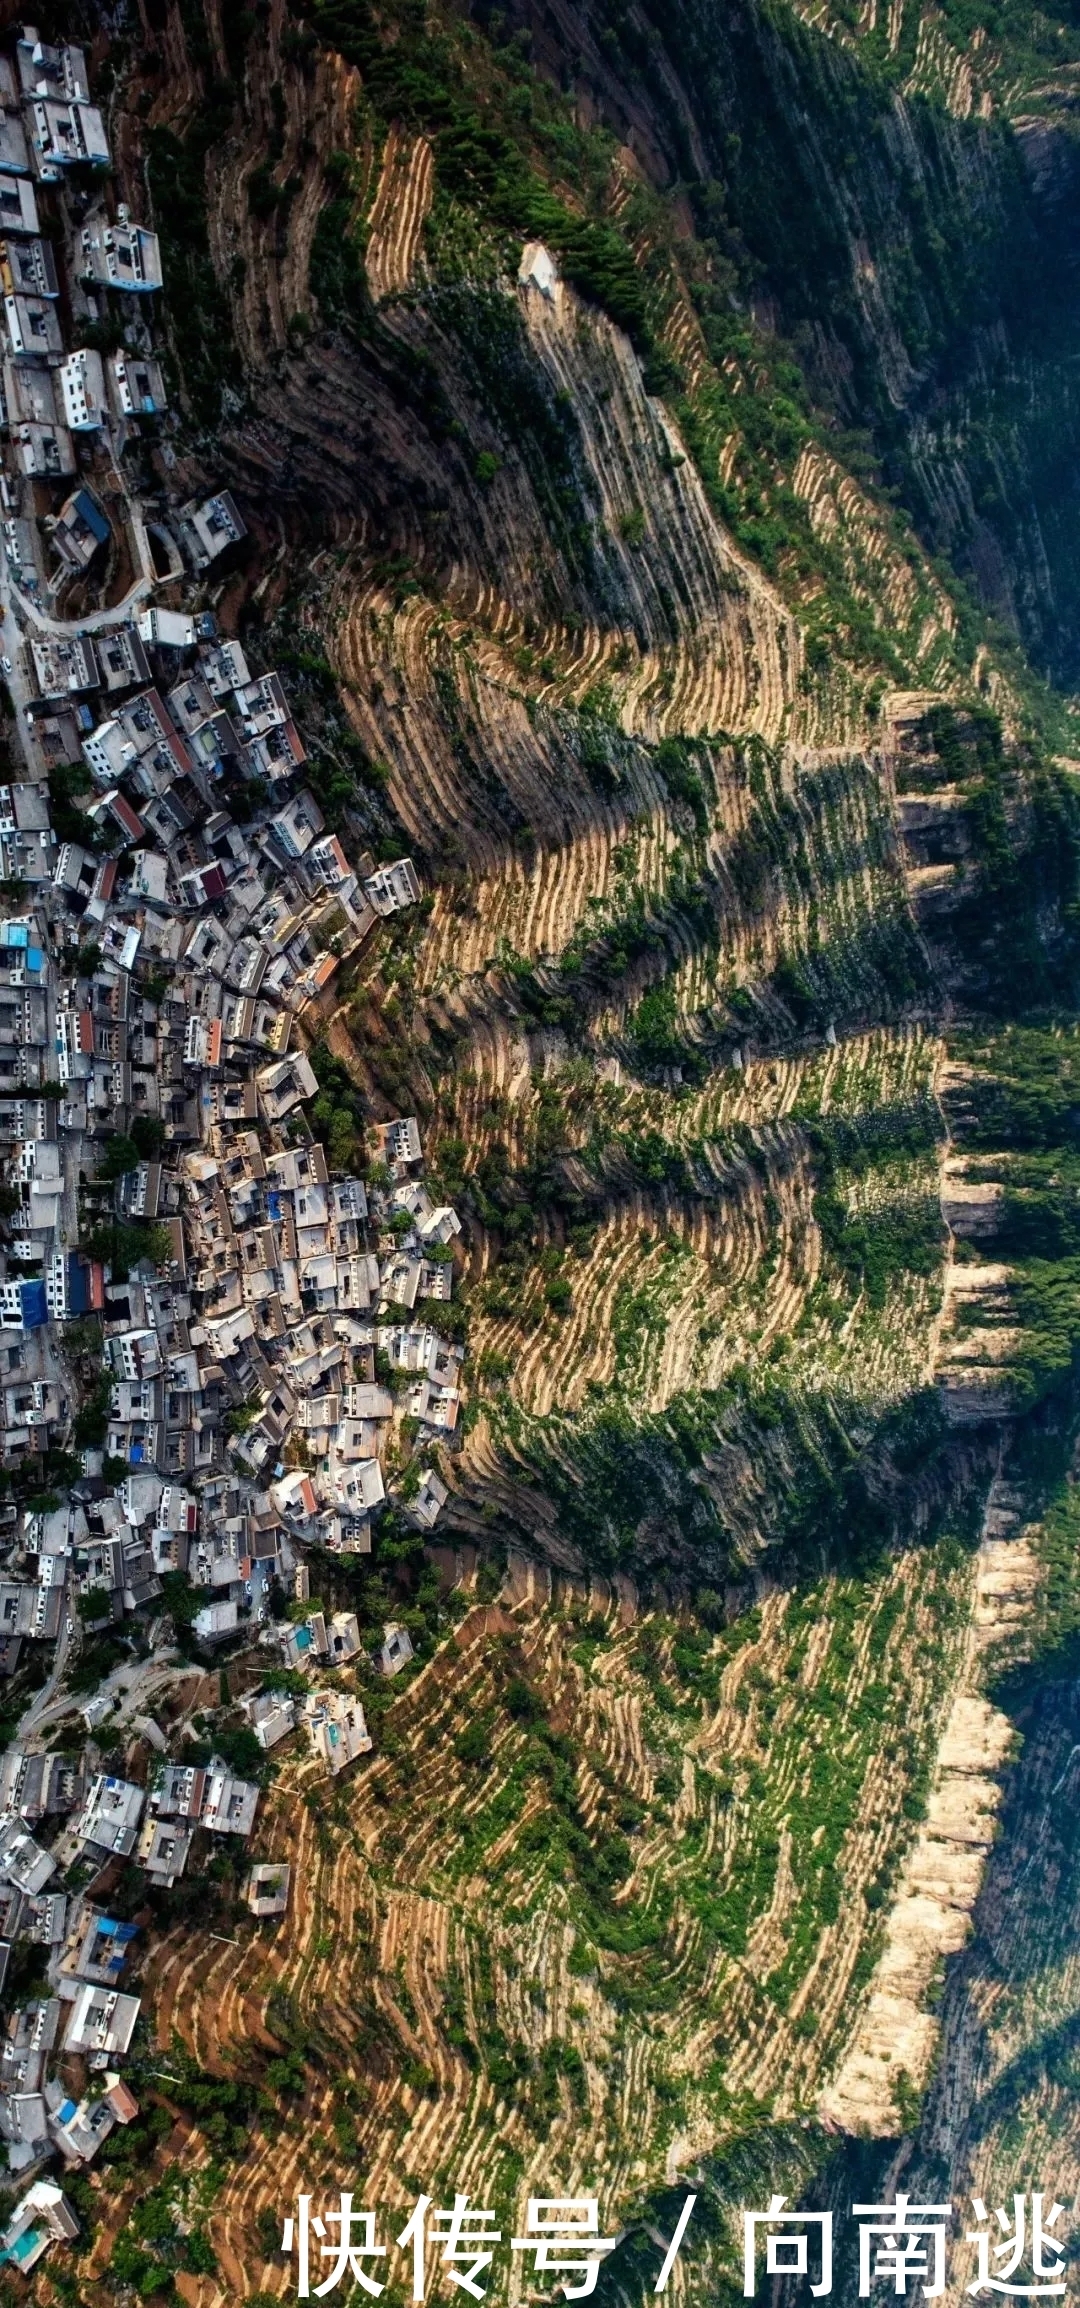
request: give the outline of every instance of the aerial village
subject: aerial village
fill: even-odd
[[[209,603],[247,529],[225,481],[207,498],[147,503],[131,485],[126,449],[155,440],[168,404],[159,344],[162,274],[158,236],[115,199],[106,131],[79,47],[46,45],[28,23],[0,50],[0,274],[3,290],[1,639],[10,784],[0,786],[0,1419],[0,1698],[34,1664],[34,1697],[8,1718],[0,1775],[0,2122],[13,2198],[0,2217],[0,2261],[24,2271],[79,2228],[63,2182],[139,2111],[123,2073],[142,2007],[127,1981],[139,1926],[109,1913],[119,1865],[168,1889],[215,1837],[251,1838],[261,1793],[211,1750],[205,1765],[173,1760],[153,1702],[175,1652],[169,1581],[181,1575],[202,1660],[253,1647],[270,1670],[241,1699],[260,1750],[296,1738],[330,1776],[372,1749],[355,1679],[334,1678],[362,1649],[356,1616],[312,1607],[307,1548],[366,1554],[388,1495],[388,1438],[408,1419],[410,1477],[397,1502],[414,1530],[430,1531],[448,1494],[438,1464],[458,1425],[461,1353],[428,1319],[451,1295],[457,1214],[428,1194],[416,1118],[382,1123],[368,1179],[335,1174],[305,1115],[318,1087],[300,1020],[377,923],[422,895],[411,859],[349,858],[305,782],[305,747],[278,675],[221,632]],[[98,1629],[130,1643],[130,1664],[71,1699],[70,1666]],[[245,1897],[256,1918],[282,1915],[289,1869],[251,1863]],[[71,1341],[91,1356],[104,1439],[78,1447],[86,1383]],[[412,1656],[405,1626],[386,1624],[372,1669],[393,1676]],[[144,1785],[116,1774],[115,1751],[134,1728],[152,1757]],[[239,786],[257,805],[235,815],[227,804]]]

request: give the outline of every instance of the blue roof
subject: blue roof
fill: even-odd
[[[141,1464],[144,1455],[142,1443],[133,1443],[130,1450],[129,1459],[131,1464]]]
[[[98,1918],[97,1929],[98,1935],[114,1937],[126,1941],[137,1935],[137,1927],[133,1924],[119,1922],[109,1917]]]
[[[90,1309],[90,1284],[89,1271],[75,1252],[68,1255],[67,1270],[68,1304],[70,1313],[77,1316],[84,1314]]]
[[[76,498],[76,508],[82,520],[100,542],[104,542],[109,536],[109,523],[86,490],[80,490]]]
[[[45,1284],[43,1280],[33,1280],[20,1283],[20,1291],[23,1325],[26,1330],[44,1326],[48,1319],[48,1311]]]
[[[9,921],[3,925],[2,935],[4,944],[11,947],[24,947],[28,945],[29,939],[29,930],[26,922]]]
[[[42,950],[34,947],[29,947],[27,953],[27,966],[33,970],[41,970],[44,958]]]

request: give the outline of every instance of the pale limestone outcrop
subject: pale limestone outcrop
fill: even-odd
[[[938,2040],[938,2022],[925,2006],[940,1963],[965,1945],[995,1829],[1001,1790],[998,1774],[1008,1759],[1014,1738],[1012,1723],[980,1691],[984,1652],[1024,1626],[1040,1576],[1038,1560],[1026,1540],[985,1536],[979,1556],[963,1670],[941,1736],[926,1817],[905,1864],[869,1995],[838,2073],[821,2098],[821,2112],[827,2121],[858,2133],[887,2137],[896,2127],[900,2078],[920,2089],[927,2081]],[[994,1484],[984,1526],[998,1528],[1006,1516]]]

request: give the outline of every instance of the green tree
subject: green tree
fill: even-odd
[[[140,1160],[139,1148],[132,1138],[122,1134],[115,1134],[105,1141],[98,1163],[98,1176],[111,1180],[115,1180],[137,1168]]]

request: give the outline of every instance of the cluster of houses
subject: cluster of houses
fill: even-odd
[[[454,1435],[460,1402],[461,1349],[442,1336],[435,1324],[453,1281],[451,1245],[461,1223],[451,1206],[435,1203],[406,1160],[394,1162],[387,1187],[373,1192],[360,1178],[331,1179],[322,1145],[307,1139],[268,1153],[270,1100],[281,1096],[280,1064],[253,1072],[263,1123],[261,1137],[253,1119],[211,1127],[208,1146],[181,1155],[188,1284],[199,1311],[193,1346],[218,1385],[247,1407],[230,1455],[235,1469],[266,1486],[269,1516],[295,1540],[344,1551],[370,1552],[372,1519],[387,1498],[383,1463],[390,1431],[404,1416],[416,1421],[420,1441],[433,1445]],[[423,1527],[431,1527],[447,1493],[433,1467],[428,1467],[409,1501],[409,1514]],[[315,1086],[303,1080],[303,1061],[293,1069],[289,1092],[296,1100]]]
[[[33,25],[24,25],[0,63],[0,281],[3,291],[2,357],[5,446],[2,477],[3,549],[12,579],[31,602],[46,605],[96,560],[150,566],[150,542],[126,496],[117,467],[130,435],[166,409],[167,397],[150,327],[153,295],[163,284],[158,236],[106,198],[110,151],[102,114],[91,101],[85,54],[74,44],[48,45]]]
[[[267,1670],[239,1704],[264,1752],[297,1735],[330,1777],[372,1749],[352,1666],[365,1650],[356,1616],[312,1603],[307,1549],[364,1555],[389,1502],[426,1533],[448,1497],[438,1461],[459,1427],[462,1351],[447,1334],[459,1216],[427,1184],[416,1117],[384,1121],[344,1175],[312,1128],[320,1004],[336,973],[381,920],[420,900],[412,859],[349,853],[305,781],[306,753],[281,680],[219,628],[206,597],[247,533],[229,489],[150,510],[121,479],[121,461],[167,410],[150,321],[162,274],[157,237],[109,199],[107,139],[81,50],[23,27],[0,57],[1,667],[13,706],[9,750],[21,765],[0,791],[0,1458],[0,1689],[30,1663],[48,1683],[0,1761],[0,2135],[25,2191],[0,2232],[0,2263],[26,2270],[78,2224],[47,2162],[78,2170],[139,2110],[123,2075],[141,2010],[130,1980],[140,1934],[108,1911],[121,1870],[135,1868],[164,1893],[202,1864],[216,1837],[251,1838],[260,1792],[214,1753],[203,1767],[175,1760],[152,1713],[131,1718],[151,1758],[146,1787],[116,1773],[120,1671],[65,1703],[83,1744],[48,1750],[68,1666],[101,1637],[133,1664],[168,1659],[179,1608],[202,1650],[243,1649]],[[257,1860],[247,1871],[246,1902],[257,1919],[285,1913],[289,1867]],[[372,1665],[394,1676],[413,1655],[406,1627],[388,1623]],[[28,1947],[48,1987],[13,1999],[11,1988]],[[88,1401],[92,1371],[95,1441],[78,1446],[74,1422]]]
[[[192,1010],[157,1023],[176,1059],[258,1053],[268,1062],[287,1052],[292,1016],[323,987],[377,920],[415,902],[421,893],[409,858],[378,866],[369,855],[351,865],[310,791],[298,782],[306,756],[277,673],[252,674],[239,641],[195,637],[193,620],[152,610],[139,618],[138,628],[173,626],[190,639],[142,642],[137,628],[114,627],[107,636],[110,654],[123,647],[130,677],[122,693],[96,697],[106,643],[31,636],[26,644],[38,687],[58,689],[76,675],[84,694],[75,706],[32,724],[39,741],[48,735],[49,767],[76,768],[85,788],[58,837],[43,810],[42,788],[32,779],[14,784],[0,796],[0,837],[9,874],[32,891],[54,887],[83,934],[115,959],[176,975],[175,1004],[190,999]],[[136,1031],[142,1018],[124,1011],[109,1020],[133,1051],[117,1061],[140,1078],[119,1074],[120,1104],[153,1113],[155,1069]],[[111,1088],[73,1032],[60,1079],[95,1085],[83,1094],[92,1101]],[[161,1114],[184,1134],[186,1115],[165,1103]]]
[[[184,1874],[198,1836],[249,1841],[261,1792],[215,1755],[205,1764],[170,1760],[164,1734],[151,1716],[134,1720],[154,1759],[147,1788],[70,1753],[13,1746],[0,1759],[0,1999],[17,1947],[37,1949],[47,1989],[10,2008],[0,2030],[0,2132],[12,2175],[36,2175],[56,2155],[69,2170],[90,2164],[116,2125],[129,2123],[140,2110],[120,2071],[131,2052],[143,1999],[125,1983],[139,1929],[108,1913],[108,1896],[124,1863],[141,1868],[150,1882],[168,1890]],[[363,1646],[355,1614],[314,1609],[267,1627],[261,1640],[292,1670],[239,1702],[259,1746],[268,1752],[299,1728],[306,1732],[311,1752],[334,1777],[372,1746],[362,1704],[331,1671],[356,1660]],[[25,2267],[31,2230],[42,2252],[54,2237],[75,2233],[66,2199],[37,2177],[0,2238],[0,2256]],[[249,1866],[244,1891],[255,1918],[276,1920],[287,1911],[290,1871],[286,1863],[262,1861]],[[395,1675],[413,1654],[407,1630],[388,1624],[374,1663],[384,1674]],[[114,1708],[113,1696],[102,1692],[83,1707],[91,1735]],[[309,1599],[307,1566],[296,1565],[294,1587],[301,1604]],[[74,2072],[83,2078],[77,2096],[69,2080]],[[20,2219],[26,2205],[43,2221]]]
[[[36,886],[34,907],[0,921],[0,1153],[11,1198],[0,1281],[3,1455],[9,1464],[40,1449],[72,1409],[56,1350],[55,1325],[89,1313],[101,1316],[113,1388],[107,1453],[168,1484],[198,1477],[227,1496],[225,1438],[237,1426],[234,1473],[263,1483],[276,1516],[294,1532],[333,1547],[370,1545],[370,1516],[386,1497],[378,1461],[401,1386],[425,1436],[452,1438],[459,1410],[460,1351],[438,1334],[438,1309],[451,1296],[457,1213],[427,1191],[414,1118],[383,1127],[385,1189],[332,1173],[304,1113],[320,1087],[304,1043],[303,1012],[337,962],[315,873],[274,853],[279,820],[318,822],[314,804],[303,788],[214,868],[189,875],[180,855],[46,842],[52,877]],[[155,1222],[170,1249],[153,1274],[113,1282],[99,1259],[79,1255],[80,1203],[102,1140],[147,1149],[116,1184],[116,1222]],[[412,862],[405,858],[377,874],[343,870],[331,922],[346,925],[350,952],[383,912],[418,894]],[[144,1524],[158,1513],[145,1479],[126,1518]],[[441,1499],[437,1484],[413,1508],[433,1520]],[[190,883],[175,906],[170,874]],[[339,838],[327,845],[344,866]]]
[[[114,1863],[134,1860],[155,1882],[170,1883],[183,1871],[194,1835],[249,1837],[260,1793],[214,1760],[206,1770],[161,1762],[149,1790],[68,1757],[47,1756],[9,1749],[0,1767],[0,1921],[0,1992],[17,1942],[38,1949],[47,1989],[9,2010],[0,2038],[0,2131],[12,2175],[29,2175],[57,2155],[67,2169],[81,2169],[93,2160],[115,2127],[138,2116],[138,2104],[119,2072],[132,2047],[143,1999],[125,1984],[138,1928],[109,1914],[99,1894]],[[59,2219],[46,2218],[38,2240],[42,2251],[54,2236],[76,2233],[65,2198],[44,2194],[52,2185],[37,2179],[0,2238],[0,2257],[25,2267],[31,2221],[19,2218],[26,2205],[36,2214],[56,2210]],[[263,1867],[251,1870],[249,1901],[255,1914],[283,1913],[288,1870]],[[65,2080],[77,2072],[83,2080],[77,2092],[54,2071],[62,2067]],[[55,1832],[51,1848],[36,1831],[43,1824]],[[56,1888],[73,1880],[86,1882],[81,1890]]]
[[[6,1976],[15,1941],[35,1945],[47,1975],[47,1990],[10,2010],[0,2037],[0,2130],[12,2173],[25,2173],[56,2153],[72,2168],[90,2162],[117,2123],[129,2122],[139,2108],[118,2073],[131,2048],[142,2000],[123,1985],[137,1930],[82,1893],[59,1888],[78,1869],[93,1882],[111,1862],[152,1844],[181,1801],[162,1773],[162,1787],[147,1797],[139,1787],[65,1758],[60,1772],[40,1768],[57,1760],[15,1750],[4,1757],[2,1788],[5,1807],[0,1828],[0,1904],[6,1937],[0,1943],[0,1975]],[[242,1807],[234,1783],[222,1769],[213,1774],[213,1804],[208,1800],[201,1822],[212,1832],[231,1832],[216,1822],[236,1807],[249,1832],[258,1790],[245,1788]],[[63,2062],[69,2074],[76,2055],[86,2084],[77,2100],[51,2070]],[[35,1832],[43,1822],[56,1836],[51,1847]]]

